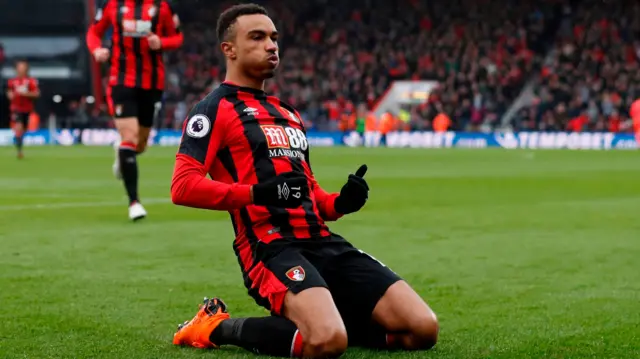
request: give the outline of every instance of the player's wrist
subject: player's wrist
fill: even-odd
[[[359,211],[366,203],[368,199],[368,195],[367,191],[363,188],[345,186],[339,195],[335,198],[333,206],[336,212],[342,214],[342,215],[349,214]]]
[[[338,195],[334,200],[333,204],[333,208],[335,212],[341,215],[344,215],[349,213],[350,212],[345,202],[345,198]]]
[[[328,198],[324,204],[324,211],[328,218],[332,219],[330,220],[335,220],[344,216],[344,213],[339,212],[336,208],[336,201],[339,197],[339,193],[335,193],[329,198]]]
[[[96,59],[97,59],[104,55],[102,54],[109,50],[107,50],[101,47],[96,49],[92,52],[92,56]]]
[[[252,186],[250,185],[245,185],[235,184],[236,187],[233,192],[236,199],[236,200],[240,202],[242,206],[247,206],[253,204],[253,195]]]
[[[253,199],[252,203],[261,206],[274,206],[286,208],[296,208],[300,206],[304,198],[308,196],[309,190],[307,180],[304,174],[297,173],[291,172],[283,173],[261,183],[256,184],[252,186]]]

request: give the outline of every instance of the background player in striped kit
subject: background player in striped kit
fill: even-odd
[[[15,68],[16,72],[16,77],[8,81],[7,92],[7,96],[10,101],[10,106],[11,116],[13,123],[13,127],[18,158],[23,158],[23,137],[28,124],[30,115],[34,110],[35,104],[35,100],[40,96],[40,92],[37,79],[29,76],[29,64],[25,61],[21,60],[16,62]]]
[[[136,156],[145,150],[154,119],[161,107],[162,94],[165,84],[165,75],[162,51],[178,49],[184,40],[180,30],[178,16],[166,0],[107,0],[97,11],[94,23],[87,31],[87,45],[97,62],[105,62],[111,59],[107,92],[107,101],[112,116],[114,117],[121,141],[114,144],[116,156],[113,166],[114,176],[123,180],[129,200],[129,218],[134,221],[145,217],[147,213],[141,204],[138,194],[138,169]],[[109,27],[113,28],[112,50],[102,47],[102,38]]]

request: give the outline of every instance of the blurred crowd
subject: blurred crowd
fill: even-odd
[[[631,128],[628,113],[630,104],[640,96],[640,4],[631,0],[586,0],[579,2],[568,0],[521,1],[513,0],[388,1],[382,0],[264,0],[259,2],[267,7],[280,32],[281,65],[276,77],[268,81],[267,91],[298,108],[308,128],[322,130],[363,130],[361,119],[366,118],[369,129],[492,131],[496,129],[525,86],[533,86],[532,94],[511,120],[510,125],[516,130],[575,131],[625,131]],[[185,39],[182,49],[167,54],[167,87],[164,97],[164,106],[157,123],[158,127],[179,129],[190,108],[224,79],[224,61],[219,53],[214,24],[220,12],[237,1],[204,2],[193,0],[182,0],[178,7]],[[402,107],[400,111],[369,120],[378,101],[393,80],[438,80],[438,85],[423,104]],[[110,122],[104,111],[93,106],[86,98],[70,103],[66,122],[70,127],[86,124],[110,126]]]
[[[640,97],[640,2],[631,0],[604,1],[586,0],[572,11],[572,16],[567,18],[559,28],[553,48],[536,79],[535,96],[531,104],[523,108],[513,121],[516,128],[521,130],[570,131],[607,131],[614,132],[629,131],[632,127],[632,122],[629,117],[629,110],[632,103]]]
[[[358,108],[371,110],[392,81],[400,79],[436,79],[442,83],[426,104],[409,108],[410,119],[404,127],[429,129],[437,115],[447,115],[454,129],[467,129],[496,123],[518,93],[528,76],[539,68],[541,47],[533,48],[542,41],[548,19],[554,15],[554,5],[560,1],[528,2],[504,0],[453,0],[445,2],[362,0],[339,1],[333,0],[298,1],[294,0],[264,1],[282,35],[280,44],[282,63],[276,78],[268,82],[267,92],[280,97],[300,110],[309,127],[320,129],[345,129],[351,126],[347,120]],[[214,22],[219,12],[235,2],[221,2],[216,6],[180,6],[180,14],[184,20],[185,43],[181,51],[169,54],[168,85],[162,125],[175,128],[182,122],[189,108],[224,78],[224,63],[218,54]]]

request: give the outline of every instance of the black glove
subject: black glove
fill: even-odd
[[[253,196],[253,203],[257,205],[282,207],[287,208],[296,208],[300,206],[304,198],[307,197],[309,192],[307,179],[304,174],[293,172],[287,172],[279,175],[264,182],[252,186]]]
[[[363,177],[367,170],[367,165],[363,165],[356,171],[355,175],[350,173],[347,183],[342,188],[339,195],[336,199],[334,205],[336,212],[343,214],[347,214],[359,211],[365,204],[368,198],[369,187]]]

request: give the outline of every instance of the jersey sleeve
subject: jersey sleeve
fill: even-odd
[[[13,100],[14,92],[13,84],[13,80],[11,79],[10,78],[7,82],[7,86],[5,91],[5,95],[8,99]]]
[[[312,174],[311,182],[312,188],[321,217],[326,221],[336,221],[344,215],[335,211],[335,201],[339,194],[340,193],[329,193],[322,189],[315,179]]]
[[[232,113],[223,109],[220,103],[214,104],[201,101],[190,113],[183,126],[182,140],[177,154],[171,186],[171,196],[174,204],[190,207],[217,210],[231,210],[240,209],[252,203],[251,186],[236,183],[230,184],[217,181],[206,177],[212,166],[219,149],[223,147],[227,121],[231,119]]]
[[[39,83],[37,79],[33,78],[31,78],[29,82],[29,91],[31,92],[35,92],[39,91]]]
[[[105,0],[101,6],[97,10],[93,22],[90,26],[87,32],[86,37],[86,42],[89,50],[92,54],[98,48],[102,47],[102,39],[105,33],[111,24],[109,14],[114,1],[110,0]]]
[[[307,164],[311,173],[310,177],[311,189],[314,195],[321,217],[326,221],[336,221],[344,215],[335,211],[335,200],[339,195],[339,193],[329,193],[322,188],[316,180],[311,167],[310,158],[310,149],[308,146],[307,149],[304,153]],[[302,123],[302,118],[297,111],[295,113]],[[304,130],[304,124],[302,126],[306,136],[306,130]]]
[[[163,1],[160,13],[160,24],[161,30],[160,34],[161,46],[163,50],[174,50],[180,48],[183,42],[183,35],[180,29],[180,20],[178,15],[175,10],[168,1]]]

